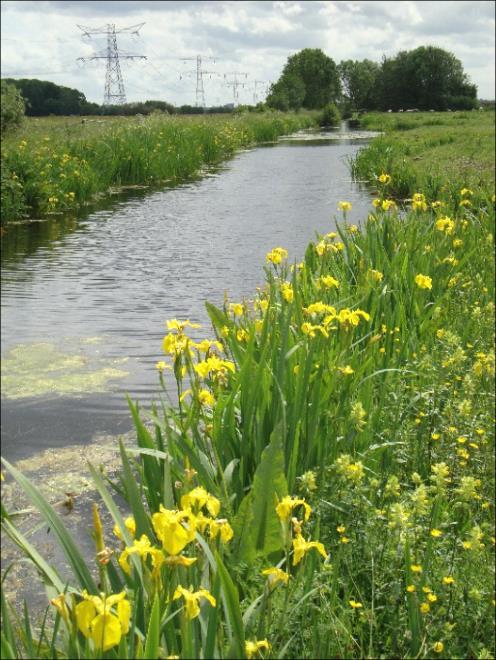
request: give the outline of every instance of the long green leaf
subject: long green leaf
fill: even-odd
[[[53,529],[81,587],[86,589],[89,593],[97,593],[97,587],[76,544],[68,532],[59,516],[34,485],[20,472],[4,459],[2,461],[7,469],[22,488],[31,501],[43,517],[48,525]]]

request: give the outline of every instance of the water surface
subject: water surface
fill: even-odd
[[[370,195],[351,181],[347,161],[363,144],[345,139],[310,139],[306,136],[240,153],[218,171],[196,181],[154,192],[137,192],[80,219],[54,219],[9,226],[2,243],[2,353],[7,365],[14,354],[24,356],[23,370],[32,363],[47,387],[40,394],[26,386],[17,390],[14,399],[8,391],[2,394],[2,421],[3,455],[10,460],[25,458],[40,450],[87,442],[98,433],[124,433],[131,428],[125,394],[146,404],[160,395],[155,362],[163,357],[160,348],[167,318],[189,319],[206,325],[196,337],[211,337],[204,301],[221,304],[226,293],[233,302],[252,297],[258,285],[262,285],[266,252],[279,245],[289,250],[291,260],[299,260],[315,233],[333,230],[339,200],[349,200],[354,206],[347,219],[358,224],[370,210]],[[49,390],[56,377],[68,375],[63,369],[46,375],[43,358],[56,349],[63,365],[74,363],[89,383],[102,369],[127,373],[75,393],[67,384],[61,394]]]

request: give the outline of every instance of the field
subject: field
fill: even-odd
[[[109,477],[92,467],[93,480],[115,522],[114,530],[102,527],[97,507],[94,511],[95,562],[86,563],[58,516],[21,472],[4,460],[5,473],[19,484],[63,546],[75,578],[67,585],[17,528],[14,513],[3,510],[3,529],[37,568],[49,594],[46,619],[33,625],[27,609],[18,616],[2,599],[2,654],[7,658],[494,658],[494,310],[494,162],[487,146],[494,137],[493,115],[466,113],[433,117],[427,114],[400,119],[413,125],[407,129],[388,115],[365,118],[364,127],[387,129],[351,166],[377,193],[360,227],[347,223],[348,201],[341,201],[339,230],[316,238],[299,264],[279,245],[267,254],[265,286],[249,300],[225,302],[223,309],[207,305],[212,324],[201,343],[190,340],[188,320],[168,319],[163,343],[164,359],[157,364],[157,379],[170,369],[176,378],[179,404],[142,411],[130,401],[137,432],[136,450],[121,449],[122,467],[118,477]]]
[[[166,115],[96,119],[92,117],[27,118],[22,129],[2,139],[1,168],[1,210],[2,222],[49,215],[60,215],[72,213],[113,189],[125,186],[147,186],[179,182],[199,174],[202,170],[231,156],[236,150],[266,141],[273,141],[280,135],[313,125],[316,117],[308,113],[288,114],[274,112],[264,114],[194,117],[174,117]]]

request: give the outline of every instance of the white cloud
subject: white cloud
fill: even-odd
[[[128,36],[117,35],[121,50],[144,54],[148,57],[147,64],[123,62],[122,66],[128,101],[158,98],[178,104],[195,102],[196,78],[193,61],[183,62],[180,57],[215,56],[217,61],[205,60],[204,67],[221,75],[208,74],[204,82],[207,104],[230,102],[233,93],[222,74],[226,71],[241,71],[249,74],[244,87],[240,89],[240,101],[251,101],[253,93],[249,80],[276,81],[288,56],[305,47],[321,48],[337,62],[343,59],[369,59],[379,62],[383,55],[393,56],[400,50],[411,49],[421,45],[436,45],[452,52],[459,58],[483,98],[494,98],[494,1],[431,2],[407,0],[401,1],[281,1],[152,1],[31,1],[3,0],[2,5],[2,76],[36,77],[79,89],[92,101],[102,102],[105,73],[105,65],[78,67],[75,58],[93,53],[93,44],[83,43],[77,23],[94,27],[115,23],[119,28],[145,21],[140,38],[134,41]],[[93,41],[96,48],[105,48],[105,38]]]

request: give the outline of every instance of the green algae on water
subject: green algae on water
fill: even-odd
[[[22,344],[10,349],[2,360],[1,369],[1,381],[2,395],[9,399],[19,399],[47,395],[77,396],[83,394],[107,392],[111,389],[111,381],[122,379],[129,375],[127,371],[116,368],[115,364],[121,364],[126,358],[118,360],[111,359],[93,358],[88,355],[79,353],[63,352],[49,341],[30,344]],[[97,343],[91,337],[91,343]]]

